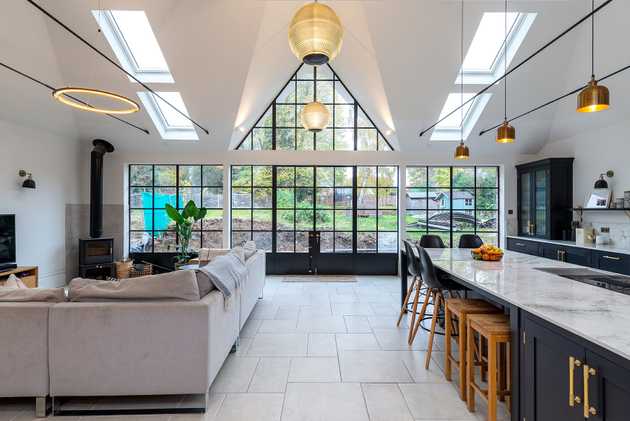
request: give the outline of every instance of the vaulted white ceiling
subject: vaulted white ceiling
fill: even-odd
[[[145,111],[125,118],[152,131],[148,136],[107,117],[71,110],[51,100],[49,91],[0,68],[0,118],[87,140],[98,136],[112,141],[119,150],[186,151],[190,153],[225,151],[242,137],[239,127],[248,128],[263,111],[299,64],[288,48],[286,28],[294,12],[305,2],[299,0],[39,0],[40,4],[113,58],[114,54],[98,28],[91,9],[140,9],[146,12],[175,80],[175,85],[151,84],[155,90],[180,90],[191,116],[212,132],[208,136],[199,131],[198,142],[163,142]],[[452,144],[429,142],[429,134],[419,139],[418,132],[436,120],[448,93],[458,91],[454,83],[459,67],[459,1],[446,0],[329,0],[342,20],[346,31],[342,50],[332,66],[382,130],[393,129],[392,142],[402,152],[421,155],[425,151],[437,149],[452,150]],[[86,86],[117,92],[135,99],[142,88],[23,0],[6,0],[0,20],[0,60],[55,86]],[[586,83],[590,75],[590,24],[584,24],[523,67],[509,79],[509,115],[517,114]],[[518,143],[504,146],[500,153],[512,154],[535,153],[547,142],[626,119],[630,103],[630,71],[606,82],[612,93],[613,108],[608,112],[585,116],[576,114],[574,96],[514,123],[518,131]],[[513,66],[591,10],[589,0],[510,1],[510,9],[539,14],[513,62]],[[630,1],[615,0],[597,17],[597,74],[604,75],[630,63],[624,42],[630,37]],[[501,121],[503,110],[502,84],[497,87],[469,140],[478,153],[495,154],[494,132],[479,138],[478,131]],[[503,1],[466,1],[465,48],[470,43],[484,11],[503,11]],[[468,85],[466,90],[479,89]]]

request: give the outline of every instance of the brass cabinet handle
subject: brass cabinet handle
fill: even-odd
[[[579,367],[582,365],[581,361],[570,355],[569,360],[569,406],[573,408],[575,404],[581,404],[581,399],[579,396],[575,396],[574,385],[574,375],[575,367]]]
[[[609,260],[619,261],[622,259],[619,257],[605,255],[603,256],[602,257]]]
[[[516,246],[521,247],[525,247],[525,244],[523,243],[516,243]]]
[[[596,369],[592,368],[587,364],[583,364],[583,380],[584,394],[583,405],[584,412],[583,414],[584,418],[589,418],[591,414],[593,416],[597,415],[597,411],[594,407],[590,406],[589,395],[589,378],[596,375]]]

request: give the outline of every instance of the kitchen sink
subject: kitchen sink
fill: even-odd
[[[618,275],[610,275],[584,268],[534,268],[537,270],[580,282],[611,290],[617,292],[630,295],[630,276]]]

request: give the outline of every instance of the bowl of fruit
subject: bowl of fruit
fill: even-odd
[[[504,252],[501,248],[490,244],[485,244],[480,247],[471,250],[472,257],[476,260],[489,261],[499,261],[503,258]]]

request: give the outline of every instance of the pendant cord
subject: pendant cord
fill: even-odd
[[[463,69],[464,55],[463,50],[464,52],[464,0],[461,0],[461,22],[460,45],[460,100],[461,98],[460,113],[461,118],[460,121],[460,134],[461,144],[465,143],[464,142],[463,134],[464,114],[463,106],[464,104],[464,73]]]
[[[594,62],[595,58],[594,59],[595,54],[594,52],[595,46],[594,48],[595,40],[594,41],[595,33],[595,29],[594,20],[595,18],[594,13],[591,17],[591,63],[592,77],[594,80],[595,76]],[[594,12],[595,6],[595,0],[592,0],[592,12]]]
[[[507,24],[508,0],[505,0],[504,15],[504,36],[505,34],[504,43],[503,59],[504,61],[504,73],[506,76],[504,82],[504,120],[508,121],[507,120],[507,86],[508,82],[507,71],[507,59],[508,61],[507,52],[507,37],[508,39]]]

